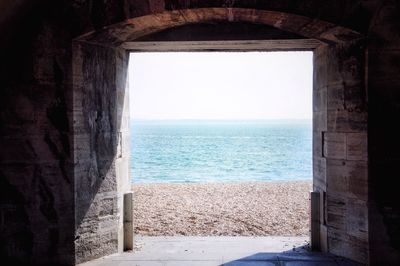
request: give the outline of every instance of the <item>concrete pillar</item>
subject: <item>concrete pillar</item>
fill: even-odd
[[[133,248],[133,194],[134,193],[130,192],[124,194],[124,219],[123,217],[124,225],[124,246],[123,250],[125,251],[134,249]]]
[[[320,234],[320,192],[318,192],[312,191],[311,193],[310,191],[311,209],[311,233],[310,237],[311,249],[314,251],[321,251]]]

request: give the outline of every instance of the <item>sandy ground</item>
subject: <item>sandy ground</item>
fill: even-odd
[[[135,184],[132,188],[134,192],[134,220],[135,234],[147,236],[174,236],[178,235],[199,236],[267,236],[271,235],[290,236],[303,236],[309,234],[309,192],[312,186],[311,182],[301,182],[297,182],[255,183],[225,183],[189,184]]]

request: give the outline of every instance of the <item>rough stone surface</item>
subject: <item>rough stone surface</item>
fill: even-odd
[[[321,219],[327,229],[327,235],[320,241],[327,242],[327,251],[365,263],[368,257],[368,214],[367,201],[368,159],[366,155],[367,147],[367,126],[366,91],[362,66],[364,61],[363,49],[356,42],[348,45],[334,46],[322,46],[317,49],[314,61],[315,68],[314,91],[314,99],[317,103],[314,112],[326,112],[326,128],[314,127],[314,156],[320,153],[325,160],[317,165],[319,170],[314,173],[314,179],[322,180],[318,183],[314,181],[314,187],[326,196],[322,198],[324,209]],[[352,91],[358,91],[358,93],[346,93],[349,85]],[[356,191],[354,184],[362,185]],[[347,114],[344,119],[341,114]],[[325,71],[325,75],[318,74]],[[352,118],[357,117],[357,122]],[[362,119],[358,119],[361,115]]]
[[[78,115],[73,116],[74,128],[74,160],[75,170],[74,175],[75,189],[75,259],[77,263],[109,254],[123,251],[123,193],[130,190],[127,159],[129,154],[127,150],[128,144],[127,126],[128,122],[127,91],[125,92],[128,56],[126,52],[111,48],[93,45],[86,45],[74,44],[73,79],[74,77],[73,93],[74,107],[73,112]]]
[[[325,195],[323,222],[327,229],[327,249],[336,254],[377,265],[398,265],[400,260],[400,213],[398,189],[395,185],[400,161],[400,142],[397,122],[399,117],[400,67],[399,7],[397,1],[363,0],[344,1],[294,0],[253,1],[243,0],[178,1],[174,0],[42,1],[19,0],[0,2],[0,198],[0,255],[8,263],[68,265],[119,250],[121,230],[121,194],[126,184],[118,178],[126,174],[127,162],[124,157],[126,145],[114,146],[127,140],[127,131],[120,123],[128,116],[117,108],[114,115],[103,105],[113,100],[102,98],[99,92],[114,87],[117,105],[127,99],[123,92],[124,51],[110,47],[120,45],[121,39],[131,39],[174,26],[207,21],[236,21],[265,24],[303,36],[321,40],[328,44],[315,50],[314,106],[314,187]],[[86,58],[78,64],[91,71],[77,76],[71,70],[76,71],[74,39],[94,30],[95,34],[85,35],[99,44],[89,43],[83,52],[98,58]],[[82,114],[82,101],[75,101],[78,91],[73,87],[77,78],[86,85],[81,92],[92,96],[84,99],[90,108]],[[332,142],[323,137],[345,134],[345,144]],[[105,84],[97,84],[94,91],[89,88],[96,82],[88,73],[104,79]],[[115,70],[101,63],[101,59],[115,62]],[[357,32],[368,38],[367,42],[352,42],[361,37]],[[155,16],[149,15],[169,10],[173,12]],[[194,8],[207,8],[197,13]],[[128,19],[148,15],[133,21]],[[104,26],[114,25],[100,32]],[[329,149],[324,153],[325,142]],[[106,119],[117,119],[110,123]]]

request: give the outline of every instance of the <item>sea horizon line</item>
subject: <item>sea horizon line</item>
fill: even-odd
[[[304,118],[305,119],[299,118],[277,119],[177,119],[152,119],[134,118],[130,118],[130,121],[139,122],[203,122],[201,121],[208,122],[312,122],[312,118],[308,119]]]

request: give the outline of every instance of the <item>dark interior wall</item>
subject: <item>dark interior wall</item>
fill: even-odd
[[[1,121],[0,132],[0,161],[1,196],[0,209],[1,216],[0,231],[0,253],[7,263],[7,258],[25,263],[56,261],[61,264],[73,264],[74,213],[73,188],[74,184],[71,178],[71,165],[70,160],[71,145],[69,137],[70,126],[67,115],[69,75],[68,71],[70,60],[67,49],[61,47],[70,33],[60,29],[55,21],[49,22],[45,16],[54,9],[50,5],[47,10],[37,4],[19,2],[17,7],[11,8],[14,12],[2,18],[0,64],[0,117]],[[11,12],[6,2],[2,2],[2,10]]]
[[[293,33],[282,31],[270,26],[250,23],[236,22],[212,22],[206,23],[192,24],[171,28],[151,34],[135,39],[135,41],[149,41],[147,42],[166,41],[215,41],[238,40],[263,40],[286,39],[304,39],[304,37]]]
[[[354,29],[361,32],[367,32],[370,17],[373,12],[375,7],[379,0],[364,1],[360,0],[345,0],[331,1],[309,0],[291,0],[269,1],[245,0],[126,0],[126,10],[128,17],[133,17],[140,16],[144,14],[156,13],[166,10],[171,10],[191,8],[223,7],[246,8],[252,8],[275,11],[281,11],[319,19],[339,24],[339,25]]]
[[[93,29],[99,23],[97,17],[102,17],[96,9],[96,4],[82,3],[71,1],[1,1],[0,50],[0,122],[0,196],[0,257],[7,263],[66,265],[75,265],[75,218],[73,144],[72,132],[73,124],[71,119],[72,107],[72,89],[71,56],[72,39],[83,32]],[[106,20],[110,22],[123,19],[114,17]],[[114,15],[113,9],[109,9],[110,13]]]
[[[399,115],[399,46],[399,1],[344,1],[297,0],[263,1],[191,1],[169,0],[47,1],[9,0],[0,2],[0,172],[0,257],[32,263],[47,263],[71,265],[75,262],[74,245],[75,231],[74,180],[71,130],[73,124],[70,117],[73,110],[71,89],[72,77],[72,39],[86,32],[132,17],[174,9],[204,7],[237,7],[276,10],[313,17],[348,27],[369,35],[367,81],[369,108],[369,123],[370,196],[369,227],[374,229],[369,234],[371,253],[376,258],[398,260],[400,232],[398,226],[400,222],[397,187],[391,185],[397,178],[396,170],[400,157],[398,153],[400,144],[396,128]],[[389,256],[378,256],[384,253]]]
[[[400,131],[399,127],[400,115],[400,2],[386,1],[376,12],[369,31],[368,59],[367,68],[368,73],[369,109],[369,134],[370,186],[370,212],[369,216],[370,238],[370,253],[371,263],[377,265],[400,265],[400,195],[397,184],[399,180],[400,152]]]

